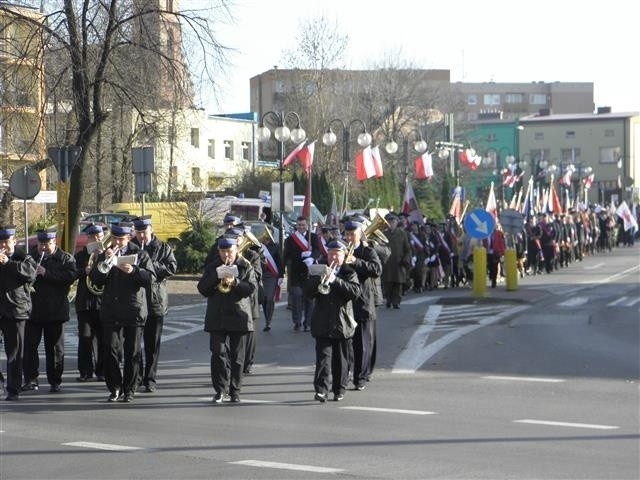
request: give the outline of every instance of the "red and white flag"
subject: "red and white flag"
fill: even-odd
[[[553,182],[551,182],[550,186],[547,211],[555,214],[559,215],[563,213],[562,209],[562,205],[559,197],[554,186]]]
[[[309,175],[313,164],[313,160],[315,145],[315,140],[301,149],[297,154],[297,156],[307,175]]]
[[[456,186],[454,190],[452,201],[449,213],[450,215],[454,216],[458,224],[460,224],[461,216],[461,197],[462,189],[460,186]]]
[[[497,204],[494,189],[494,184],[495,183],[491,182],[490,190],[486,204],[485,210],[490,213],[491,213],[494,218],[497,218]]]
[[[434,173],[433,171],[431,154],[426,152],[416,158],[415,163],[415,178],[418,180],[432,179]]]
[[[481,156],[476,153],[474,149],[468,148],[459,152],[459,160],[461,165],[467,166],[472,170],[476,170],[480,165],[482,160]]]
[[[420,212],[417,201],[411,183],[407,181],[403,204],[402,212],[408,215],[410,221],[417,221],[422,223],[423,219],[422,213]]]
[[[635,217],[632,213],[627,204],[626,201],[622,201],[616,210],[616,215],[623,219],[624,225],[624,231],[626,231],[633,228],[638,229],[638,224]]]
[[[295,159],[300,151],[305,147],[307,141],[303,141],[295,147],[283,161],[282,166],[284,167],[290,165]]]
[[[584,178],[583,181],[584,187],[588,189],[591,188],[593,182],[595,178],[595,174],[593,173],[591,173],[591,174]]]
[[[571,182],[572,170],[568,169],[567,169],[562,177],[559,182],[562,185],[569,187],[571,186]]]
[[[383,175],[383,170],[381,156],[379,148],[379,146],[376,146],[371,149],[371,153],[376,174],[376,178],[381,178]]]
[[[374,164],[374,160],[371,147],[367,146],[356,154],[355,160],[356,168],[356,177],[358,181],[363,181],[376,175],[376,169]]]

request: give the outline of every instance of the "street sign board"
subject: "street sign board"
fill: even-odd
[[[510,234],[515,235],[519,233],[523,230],[524,226],[524,218],[523,214],[514,209],[504,209],[500,214],[500,222],[505,232]]]
[[[77,163],[82,152],[82,148],[79,146],[66,146],[61,148],[51,147],[47,149],[48,155],[52,161],[58,172],[60,182],[67,182],[74,168]]]
[[[31,168],[27,167],[22,167],[12,173],[9,184],[11,193],[18,198],[24,200],[33,198],[41,191],[41,180],[37,172]]]
[[[495,229],[495,221],[492,214],[483,209],[476,209],[465,216],[464,225],[465,230],[470,237],[478,239],[488,238]]]

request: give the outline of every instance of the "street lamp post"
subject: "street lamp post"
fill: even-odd
[[[306,132],[302,129],[299,115],[295,112],[281,112],[267,111],[261,117],[260,123],[257,132],[258,142],[263,143],[271,138],[271,130],[265,125],[265,121],[270,119],[275,126],[274,136],[277,141],[277,156],[279,163],[279,203],[280,211],[279,250],[281,255],[283,254],[284,240],[284,205],[285,201],[283,176],[284,172],[284,146],[286,141],[290,140],[297,145],[306,140]],[[292,117],[295,121],[295,125],[293,130],[289,129],[286,124]]]
[[[344,178],[342,204],[341,213],[345,212],[348,206],[349,161],[349,153],[351,130],[353,126],[357,124],[362,127],[362,131],[357,138],[358,145],[364,148],[370,145],[372,141],[372,135],[367,132],[367,128],[365,122],[357,118],[346,122],[338,118],[335,118],[330,121],[322,138],[322,141],[325,146],[332,147],[337,143],[337,137],[333,130],[332,125],[336,124],[341,129],[342,143],[343,148],[342,155],[343,172]]]
[[[415,139],[413,145],[414,151],[419,154],[423,154],[427,149],[427,142],[423,140],[421,133],[417,130],[413,130],[406,136],[400,132],[396,135],[403,141],[403,160],[404,170],[405,188],[408,182],[409,172],[409,144],[413,135]],[[398,145],[393,138],[385,145],[385,150],[392,155],[398,151]]]

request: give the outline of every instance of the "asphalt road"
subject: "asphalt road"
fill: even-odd
[[[246,377],[239,404],[212,405],[207,335],[202,331],[203,301],[182,283],[182,305],[174,305],[167,319],[158,391],[154,394],[138,394],[132,404],[108,404],[104,384],[75,384],[73,338],[68,338],[68,367],[62,394],[49,394],[47,389],[24,395],[19,403],[0,402],[0,479],[39,478],[269,479],[403,478],[525,479],[533,478],[612,479],[639,479],[640,401],[640,250],[636,247],[589,259],[548,275],[526,277],[516,292],[506,292],[502,284],[476,299],[469,289],[438,290],[425,295],[407,295],[400,310],[381,309],[378,326],[379,352],[375,375],[364,392],[348,391],[344,402],[313,402],[313,340],[308,333],[295,333],[284,305],[278,308],[272,332],[258,332],[257,364],[253,375]]]

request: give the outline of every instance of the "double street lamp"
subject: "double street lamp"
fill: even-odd
[[[414,129],[405,136],[400,132],[396,135],[402,140],[403,146],[403,158],[405,185],[407,184],[409,173],[409,145],[412,135],[414,139],[413,144],[413,150],[419,154],[423,154],[427,149],[427,142],[423,140],[421,133],[417,130]],[[399,147],[393,138],[385,145],[385,150],[392,155],[396,153]]]
[[[279,163],[279,212],[280,216],[279,239],[279,249],[281,256],[283,251],[284,239],[285,190],[283,177],[284,171],[284,145],[289,140],[298,145],[306,139],[306,132],[301,127],[301,123],[299,115],[295,112],[281,112],[267,111],[261,117],[260,123],[257,132],[257,138],[259,143],[263,143],[267,141],[271,138],[271,131],[265,124],[265,120],[271,120],[273,126],[275,124],[274,136],[277,142],[277,156]],[[291,120],[295,121],[293,130],[288,129],[287,122],[291,122]]]
[[[342,143],[343,148],[342,155],[343,172],[344,178],[342,204],[342,212],[346,211],[348,204],[349,163],[350,161],[349,149],[350,145],[351,130],[354,125],[359,125],[363,131],[357,135],[357,142],[360,147],[365,148],[371,144],[372,140],[372,136],[367,130],[365,122],[357,118],[346,122],[338,118],[335,118],[330,121],[322,138],[323,144],[328,147],[333,147],[337,142],[337,136],[331,125],[336,125],[341,133]]]

